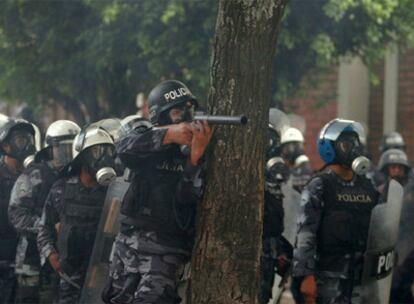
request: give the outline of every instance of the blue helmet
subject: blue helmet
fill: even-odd
[[[340,135],[346,132],[352,132],[357,134],[359,142],[365,142],[365,134],[363,126],[359,123],[351,120],[337,119],[332,120],[323,127],[320,132],[317,142],[318,149],[321,159],[327,164],[331,164],[337,161],[338,155],[334,143],[338,139]]]

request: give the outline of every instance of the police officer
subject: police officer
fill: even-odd
[[[40,218],[46,198],[53,183],[57,180],[59,171],[72,160],[72,143],[75,136],[79,133],[80,129],[76,123],[66,120],[60,120],[51,124],[46,132],[45,141],[45,148],[36,153],[35,162],[25,169],[16,182],[12,190],[9,208],[9,217],[10,221],[19,234],[19,242],[17,247],[16,262],[16,273],[18,276],[18,289],[16,303],[39,303],[39,288],[41,283],[44,294],[45,301],[51,301],[52,294],[50,272],[48,269],[41,269],[39,255],[36,244],[37,233],[39,228]]]
[[[269,143],[267,150],[266,157],[267,161],[265,169],[265,195],[264,210],[263,231],[261,265],[261,275],[262,273],[260,303],[268,303],[272,296],[272,289],[274,284],[275,270],[277,269],[281,275],[287,267],[288,259],[291,258],[292,247],[282,237],[284,218],[282,184],[288,179],[289,171],[280,155],[280,136],[277,130],[271,125],[269,125]]]
[[[407,156],[405,152],[401,150],[393,148],[387,150],[381,155],[380,160],[378,166],[378,170],[385,175],[388,180],[392,178],[396,180],[404,187],[407,183],[411,172],[411,168],[408,162]]]
[[[289,127],[282,132],[281,139],[281,150],[282,156],[290,170],[292,181],[293,187],[300,193],[308,181],[312,176],[313,172],[309,165],[309,159],[304,153],[304,138],[302,134],[297,128]]]
[[[413,181],[411,168],[408,162],[407,156],[403,150],[393,148],[387,150],[382,154],[379,162],[378,169],[386,176],[387,180],[384,184],[379,187],[379,190],[386,193],[388,181],[391,179],[397,180],[404,188],[403,206],[401,211],[401,215],[399,229],[399,235],[396,247],[398,258],[398,264],[393,274],[392,290],[391,295],[391,303],[412,303],[414,300],[412,292],[412,285],[414,280],[414,276],[412,273],[414,269],[414,238],[412,237],[414,227],[413,223],[414,217]]]
[[[77,303],[85,276],[94,242],[97,227],[104,202],[107,186],[115,177],[115,172],[113,168],[115,149],[112,138],[106,131],[98,127],[83,129],[75,138],[73,144],[73,160],[62,170],[66,175],[55,182],[50,191],[44,206],[40,223],[37,241],[40,256],[43,260],[47,259],[55,271],[60,275],[59,296],[59,303]]]
[[[179,303],[180,299],[177,293],[177,274],[189,257],[192,248],[194,229],[194,212],[201,195],[203,187],[204,164],[203,155],[212,135],[212,131],[206,122],[188,123],[192,118],[192,110],[198,103],[188,88],[181,81],[169,80],[158,84],[149,94],[149,109],[152,126],[144,122],[137,126],[119,141],[117,148],[118,153],[125,166],[132,171],[131,185],[123,200],[121,210],[121,228],[114,244],[114,254],[110,271],[110,281],[102,296],[106,303]]]
[[[298,226],[297,237],[294,250],[293,269],[294,283],[299,286],[304,298],[307,303],[352,303],[358,299],[359,282],[362,265],[362,256],[365,251],[371,212],[379,199],[379,194],[370,181],[364,175],[369,167],[369,160],[363,155],[360,139],[364,135],[362,126],[358,123],[350,120],[334,119],[324,126],[320,132],[318,143],[319,153],[328,170],[311,180],[302,193],[301,210],[298,220]]]
[[[35,131],[32,125],[26,121],[21,119],[11,119],[3,116],[0,120],[0,152],[3,156],[0,160],[0,303],[14,303],[16,280],[14,272],[14,265],[16,253],[17,235],[11,224],[9,222],[7,213],[11,190],[16,180],[23,169],[23,161],[35,153],[34,138]]]

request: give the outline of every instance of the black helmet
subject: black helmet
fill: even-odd
[[[151,123],[156,124],[160,124],[160,120],[162,120],[162,114],[163,114],[172,108],[189,102],[197,107],[198,104],[194,96],[191,92],[186,85],[179,81],[175,80],[168,80],[161,83],[154,87],[150,93],[148,98],[149,110],[149,116]]]
[[[18,150],[13,150],[10,155],[11,156],[22,161],[28,156],[34,154],[36,149],[34,143],[35,130],[32,124],[27,121],[23,119],[7,119],[3,120],[0,120],[0,154],[6,154],[6,153],[1,146],[1,144],[9,140],[10,136],[13,131],[20,131],[20,130],[32,135],[33,139],[32,140],[28,139],[27,140],[24,147],[18,147],[18,143],[16,147],[14,147]]]
[[[403,138],[400,133],[396,132],[392,132],[392,133],[387,134],[382,137],[380,148],[380,152],[382,153],[389,149],[395,149],[404,150],[405,148],[405,143]]]
[[[401,165],[405,168],[406,172],[407,173],[410,169],[410,165],[409,165],[406,153],[404,151],[397,149],[389,149],[382,154],[378,165],[378,169],[383,172],[386,173],[386,168],[390,165]]]
[[[27,121],[23,119],[8,119],[6,120],[0,120],[0,143],[3,143],[7,138],[13,129],[14,130],[19,129],[24,130],[33,135],[34,137],[35,133],[34,126]]]

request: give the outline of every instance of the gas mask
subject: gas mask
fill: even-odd
[[[191,102],[187,102],[187,103],[176,106],[163,113],[160,116],[160,125],[177,124],[181,123],[182,122],[191,122],[194,114],[194,108]]]
[[[359,175],[363,175],[370,169],[371,163],[369,159],[363,155],[363,147],[360,143],[358,137],[355,133],[350,132],[346,132],[341,134],[334,144],[337,155],[336,158],[336,162],[348,168],[352,169],[355,173]]]
[[[87,169],[89,174],[95,177],[96,180],[100,185],[105,186],[109,185],[116,177],[116,173],[114,167],[115,148],[111,145],[107,144],[99,144],[88,148],[85,152],[83,156],[83,163]]]
[[[287,142],[289,143],[284,143],[281,148],[281,153],[284,159],[288,161],[289,163],[294,164],[296,159],[300,156],[305,154],[304,153],[304,149],[303,144],[302,142]]]
[[[16,159],[24,163],[29,164],[31,163],[30,158],[32,161],[36,150],[34,143],[34,139],[33,135],[25,131],[21,130],[13,130],[10,134],[6,142],[10,145],[10,151],[6,154],[11,157]],[[26,162],[26,158],[28,159]]]

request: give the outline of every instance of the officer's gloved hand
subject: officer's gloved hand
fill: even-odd
[[[48,258],[50,264],[54,270],[58,273],[60,273],[62,271],[61,266],[59,259],[59,255],[56,253],[51,253]]]
[[[306,304],[312,304],[316,303],[316,301],[317,287],[315,278],[313,275],[309,275],[304,277],[302,282],[301,285],[300,290],[304,297],[305,301]]]

